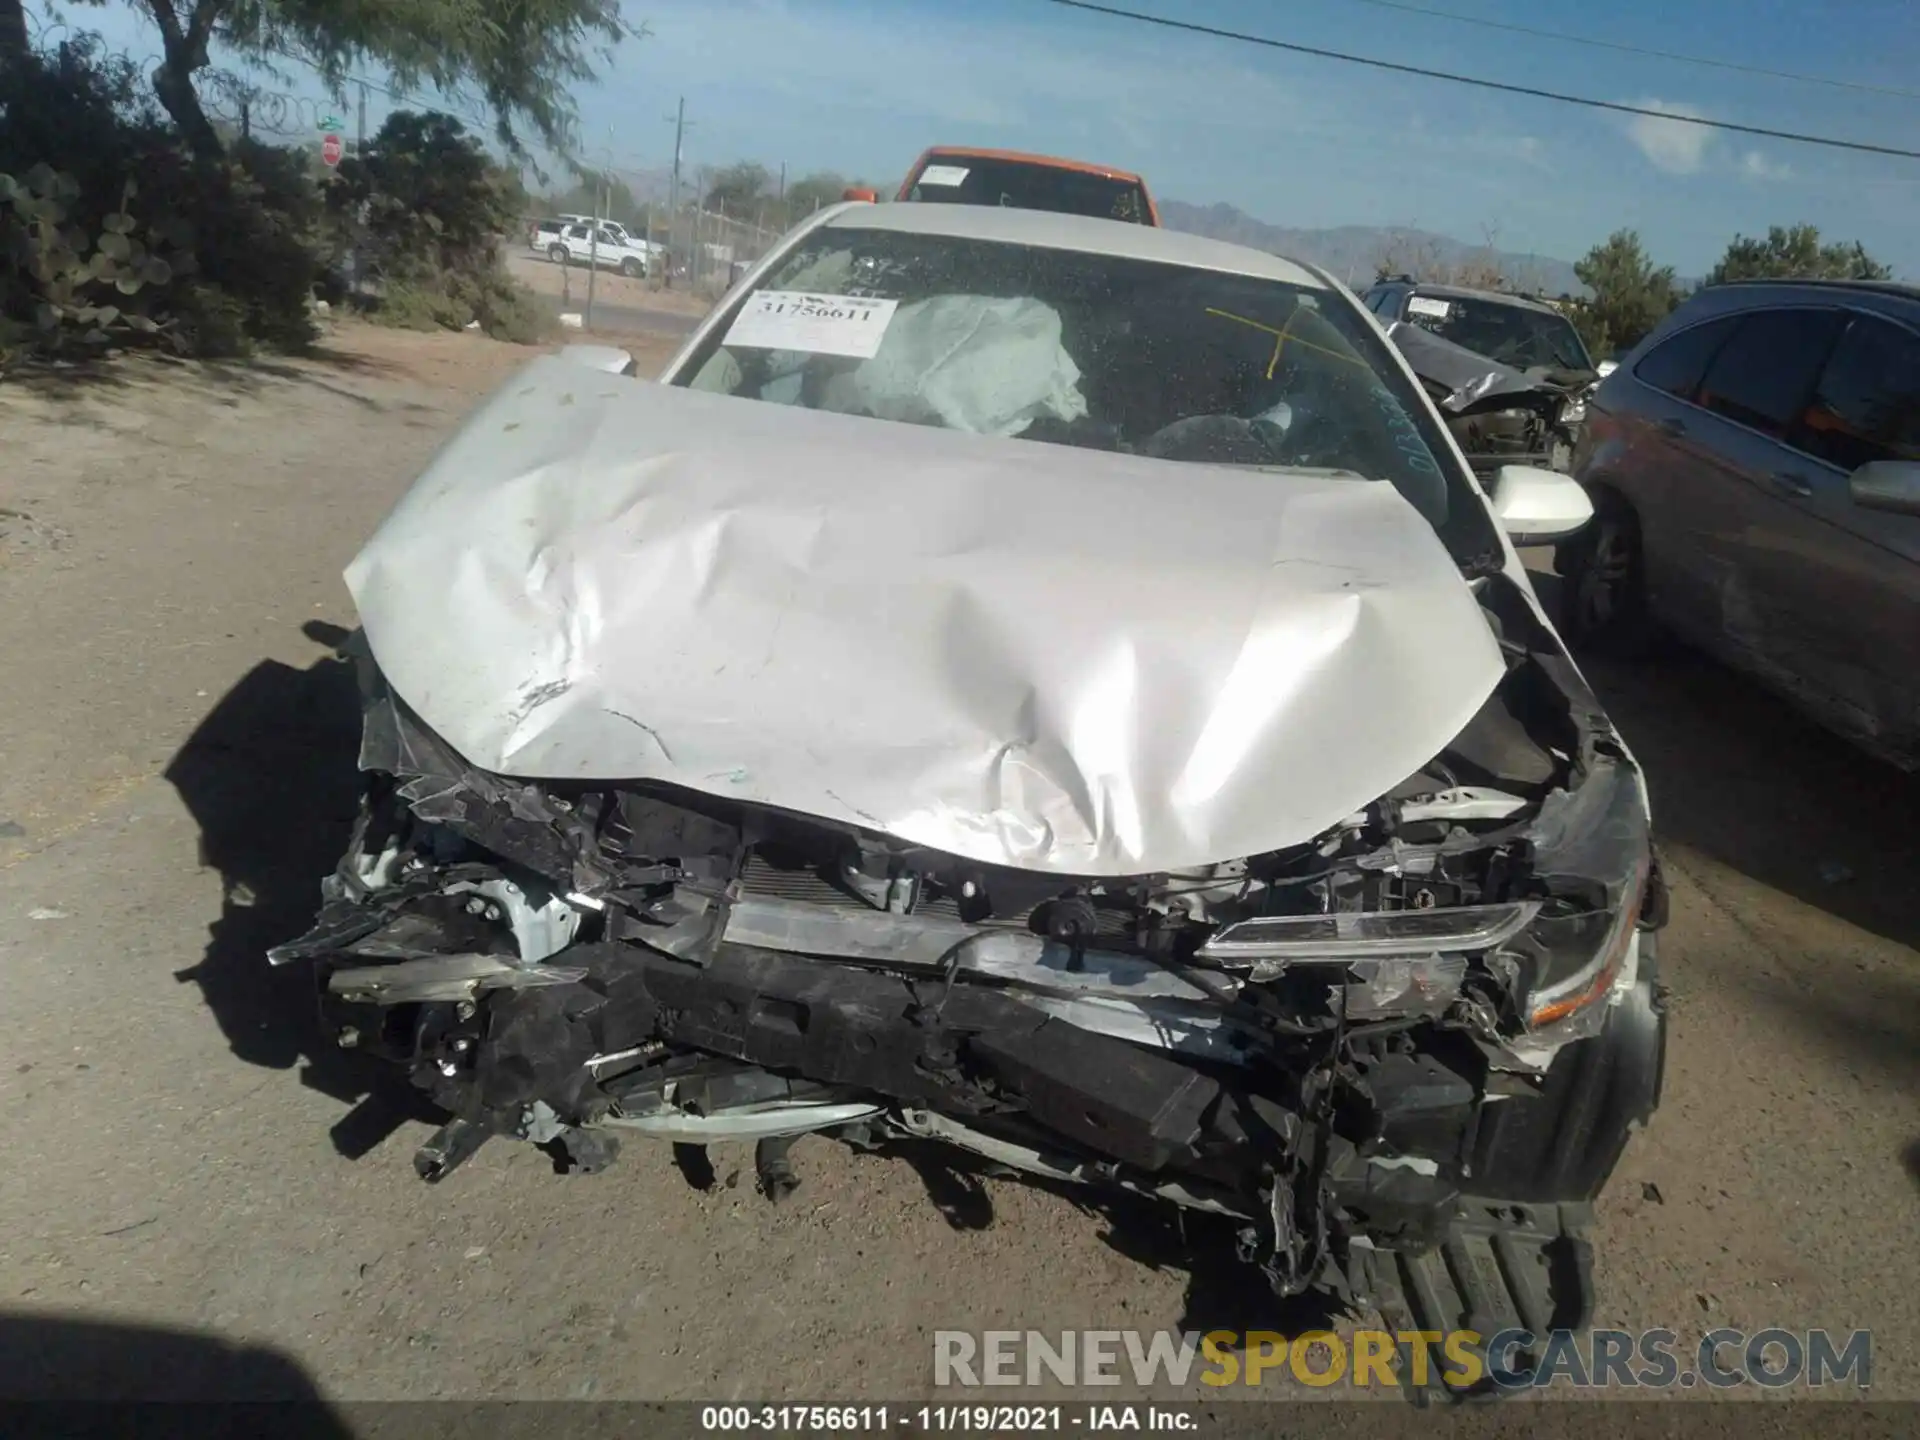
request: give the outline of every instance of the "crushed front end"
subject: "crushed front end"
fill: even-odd
[[[1387,332],[1434,403],[1477,477],[1485,484],[1502,465],[1523,465],[1571,473],[1573,454],[1584,426],[1588,401],[1599,380],[1595,371],[1557,367],[1516,368],[1482,356],[1409,321],[1390,324]]]
[[[1080,880],[979,864],[858,828],[660,785],[529,783],[472,770],[394,694],[363,649],[365,807],[312,931],[270,957],[315,964],[326,1023],[338,1043],[398,1065],[454,1118],[416,1157],[421,1176],[437,1181],[492,1136],[532,1140],[581,1169],[610,1162],[621,1137],[756,1142],[763,1187],[775,1197],[793,1180],[784,1149],[800,1133],[826,1133],[866,1147],[906,1138],[942,1141],[1018,1171],[1150,1196],[1232,1218],[1242,1251],[1284,1296],[1315,1286],[1422,1328],[1582,1325],[1591,1302],[1583,1224],[1628,1135],[1658,1103],[1665,1025],[1652,962],[1665,904],[1638,773],[1583,683],[1508,580],[1477,582],[1510,668],[1484,710],[1423,772],[1306,844],[1180,873]]]

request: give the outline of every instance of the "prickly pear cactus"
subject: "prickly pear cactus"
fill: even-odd
[[[68,220],[81,191],[72,177],[41,163],[19,178],[0,172],[0,251],[10,269],[26,277],[40,348],[58,352],[70,338],[87,345],[103,345],[119,335],[156,333],[165,328],[146,314],[142,294],[194,271],[191,226],[178,219],[143,226],[129,210],[137,189],[128,179],[117,209],[101,218],[99,234]]]

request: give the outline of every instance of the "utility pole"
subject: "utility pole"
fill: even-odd
[[[361,81],[358,86],[355,152],[356,157],[363,154],[366,141],[365,129],[366,125],[367,85]]]
[[[678,102],[676,113],[672,118],[675,128],[674,154],[671,174],[664,286],[671,290],[674,229],[678,214],[678,200],[683,154],[683,144],[685,128],[685,99],[683,95]]]
[[[606,167],[598,178],[594,191],[594,218],[589,245],[590,264],[583,322],[583,329],[592,331],[597,271],[597,245],[602,221],[610,204],[613,128],[609,125]]]

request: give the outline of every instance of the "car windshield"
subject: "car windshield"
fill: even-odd
[[[1146,224],[1152,222],[1144,189],[1138,181],[1118,179],[1065,167],[1003,158],[935,155],[929,158],[905,197],[913,201],[996,206],[1074,214]]]
[[[1465,481],[1436,423],[1378,336],[1350,303],[1328,290],[1274,280],[1061,249],[835,226],[813,231],[718,322],[710,339],[677,370],[675,384],[782,404],[1188,462],[1322,471],[1391,483],[1433,524],[1458,560],[1474,562],[1499,549],[1484,506]]]
[[[1574,327],[1566,317],[1549,311],[1484,298],[1417,294],[1409,301],[1406,319],[1464,348],[1520,371],[1536,368],[1592,370],[1592,362]]]

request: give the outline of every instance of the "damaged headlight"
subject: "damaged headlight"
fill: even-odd
[[[1294,963],[1347,962],[1388,958],[1409,959],[1442,952],[1467,952],[1494,948],[1523,930],[1540,907],[1531,901],[1506,904],[1452,907],[1440,910],[1380,911],[1251,918],[1225,927],[1201,948],[1200,955],[1226,968],[1248,967],[1255,982],[1272,978]]]
[[[1614,909],[1560,917],[1542,917],[1529,932],[1547,954],[1547,961],[1528,998],[1527,1017],[1529,1027],[1538,1030],[1561,1022],[1604,999],[1619,973],[1641,917],[1649,879],[1650,856],[1641,856],[1624,888],[1621,903]]]
[[[1369,911],[1254,917],[1222,927],[1198,952],[1198,958],[1262,984],[1313,966],[1337,968],[1356,983],[1346,985],[1346,999],[1376,1010],[1460,993],[1468,956],[1478,956],[1513,997],[1510,1024],[1554,1045],[1595,1032],[1604,1016],[1606,999],[1623,975],[1637,930],[1649,917],[1649,896],[1658,901],[1646,808],[1634,768],[1621,758],[1601,753],[1578,788],[1549,797],[1528,835],[1538,898],[1423,910]],[[1435,1014],[1431,1003],[1412,1007]]]
[[[1350,1020],[1444,1013],[1460,995],[1467,975],[1467,954],[1495,948],[1524,929],[1539,907],[1532,901],[1429,910],[1344,912],[1315,915],[1257,917],[1226,926],[1199,950],[1200,957],[1227,970],[1244,970],[1252,983],[1270,982],[1286,974],[1317,973],[1327,978],[1329,1003]]]
[[[1632,954],[1636,931],[1645,923],[1662,923],[1663,893],[1653,858],[1649,817],[1637,770],[1623,757],[1602,752],[1594,757],[1586,782],[1545,802],[1530,834],[1534,878],[1553,898],[1509,953],[1528,961],[1529,978],[1522,1010],[1528,1029],[1537,1037],[1564,1041],[1596,1032],[1604,1016],[1606,1003]]]

